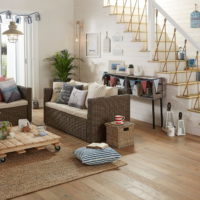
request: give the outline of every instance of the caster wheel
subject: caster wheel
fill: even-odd
[[[61,147],[59,146],[55,146],[55,149],[57,152],[60,151]]]
[[[2,163],[6,162],[6,158],[1,158],[0,161],[0,163]]]

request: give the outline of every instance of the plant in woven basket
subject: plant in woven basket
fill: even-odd
[[[72,56],[68,51],[69,50],[63,50],[59,52],[58,52],[54,55],[51,57],[47,58],[47,59],[53,67],[53,74],[54,78],[64,82],[69,81],[71,77],[74,73],[74,69],[77,67],[75,61],[79,59]]]

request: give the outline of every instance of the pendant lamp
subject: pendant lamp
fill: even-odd
[[[3,32],[3,35],[7,35],[8,37],[8,41],[11,43],[16,43],[18,39],[19,34],[20,35],[24,35],[23,34],[22,32],[17,30],[17,24],[16,26],[15,22],[10,22],[10,25],[8,26],[9,28],[7,31]]]

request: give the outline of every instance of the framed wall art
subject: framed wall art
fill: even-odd
[[[118,60],[114,61],[116,60],[113,60],[109,61],[109,71],[108,69],[109,73],[116,73],[118,69],[120,66],[124,66],[124,61],[118,61],[120,60],[116,61]]]
[[[101,34],[99,33],[86,33],[86,56],[89,57],[100,57],[101,55]]]

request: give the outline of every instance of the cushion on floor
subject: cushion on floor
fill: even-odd
[[[90,165],[97,165],[114,162],[116,160],[121,157],[119,153],[118,153],[113,149],[109,147],[104,149],[94,149],[83,147],[80,148],[76,150],[75,150],[74,154],[78,160],[79,159],[83,164]]]

